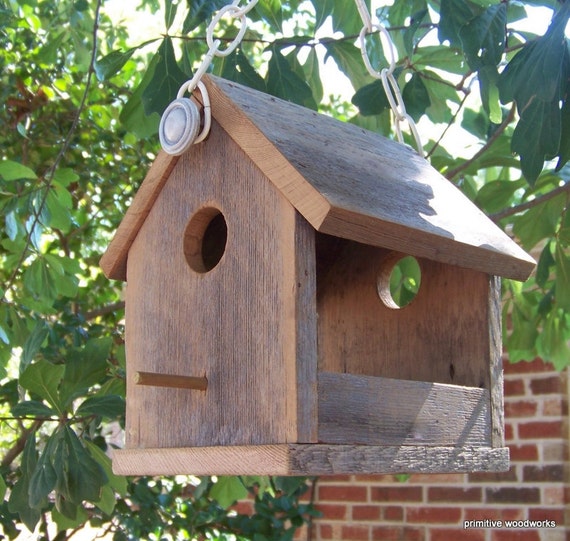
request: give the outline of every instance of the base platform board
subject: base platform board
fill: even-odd
[[[271,445],[151,449],[128,449],[118,450],[113,453],[113,472],[120,475],[175,475],[179,474],[206,475],[312,475],[398,473],[447,473],[505,471],[509,469],[509,449],[505,447],[451,447],[303,444],[276,444]]]

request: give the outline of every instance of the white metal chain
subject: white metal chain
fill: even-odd
[[[209,49],[200,65],[192,78],[183,84],[178,91],[178,98],[182,97],[187,92],[192,93],[201,79],[208,69],[215,57],[229,56],[240,44],[244,36],[247,29],[247,20],[246,16],[255,6],[259,0],[251,0],[243,7],[239,7],[240,0],[235,0],[230,4],[225,6],[218,11],[214,16],[207,29],[206,35],[206,39]],[[214,37],[215,28],[222,18],[227,15],[240,20],[240,30],[234,39],[229,43],[225,49],[220,49],[222,41]]]
[[[371,76],[381,81],[395,119],[395,126],[397,138],[400,143],[404,143],[402,132],[402,123],[406,122],[415,140],[417,151],[423,158],[423,146],[415,123],[411,116],[407,113],[400,89],[396,79],[393,74],[396,64],[396,49],[389,33],[384,26],[378,23],[372,23],[372,19],[366,4],[365,0],[355,0],[356,5],[363,22],[363,26],[359,34],[359,38],[362,58],[367,70]],[[385,38],[388,50],[387,59],[390,67],[377,71],[372,65],[368,53],[366,45],[366,35],[376,32]]]
[[[200,142],[206,138],[211,126],[211,113],[210,102],[206,87],[201,80],[213,61],[214,57],[224,57],[232,53],[242,41],[247,29],[247,15],[257,4],[259,0],[250,0],[245,6],[240,7],[241,0],[235,0],[230,4],[224,6],[215,14],[207,28],[206,39],[209,48],[202,61],[191,79],[182,84],[177,93],[177,98],[164,111],[159,128],[159,136],[163,148],[168,154],[180,155],[191,145]],[[240,21],[240,28],[237,35],[225,48],[221,48],[222,40],[215,37],[215,28],[225,15]],[[188,92],[191,96],[197,88],[200,92],[202,99],[203,116],[201,130],[198,135],[196,103],[183,96]]]

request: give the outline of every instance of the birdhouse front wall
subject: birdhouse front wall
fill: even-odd
[[[316,432],[313,420],[316,400],[306,389],[316,384],[316,350],[314,300],[315,296],[314,261],[314,231],[215,122],[207,145],[196,145],[178,160],[128,253],[126,306],[127,390],[127,448],[149,448],[261,444],[311,440]],[[221,213],[226,225],[225,244],[213,248],[215,258],[221,257],[210,269],[196,268],[195,262],[208,220]],[[207,378],[207,391],[138,385],[133,376],[142,372]],[[299,392],[308,398],[299,401]]]

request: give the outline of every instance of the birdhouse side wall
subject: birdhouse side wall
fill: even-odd
[[[206,145],[195,145],[179,160],[129,251],[127,269],[126,325],[127,369],[127,448],[145,448],[264,444],[310,440],[316,433],[316,394],[309,391],[316,386],[316,337],[314,257],[314,231],[215,122]],[[200,233],[188,231],[189,222],[205,208],[216,209],[223,215],[227,228],[227,240],[220,261],[208,272],[197,272],[188,264],[183,245],[197,246]],[[207,378],[207,391],[138,385],[133,378],[140,371]],[[301,395],[311,399],[298,400]]]

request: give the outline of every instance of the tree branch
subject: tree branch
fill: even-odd
[[[508,115],[502,123],[476,154],[455,168],[447,172],[444,176],[449,180],[451,180],[461,172],[466,169],[488,150],[492,145],[502,134],[508,125],[513,121],[516,108],[515,102],[513,103]]]
[[[495,222],[497,222],[509,216],[528,210],[545,202],[565,192],[570,192],[570,181],[556,188],[551,191],[541,195],[530,201],[508,208],[496,213],[489,215],[489,218]]]
[[[104,315],[122,310],[125,308],[125,301],[120,301],[115,303],[114,303],[86,312],[84,315],[85,320],[91,320]]]
[[[24,428],[23,431],[12,447],[8,449],[0,464],[1,467],[4,468],[10,466],[13,462],[23,451],[25,447],[28,438],[35,432],[40,428],[44,421],[40,420],[36,420],[29,428]]]
[[[433,146],[426,155],[426,160],[430,157],[438,147],[449,129],[455,122],[459,113],[462,109],[466,101],[469,96],[469,92],[466,92],[458,107],[458,108],[450,120],[438,139]]]

